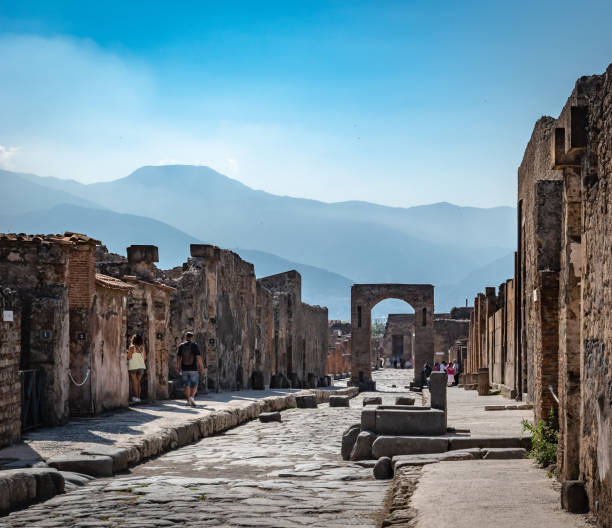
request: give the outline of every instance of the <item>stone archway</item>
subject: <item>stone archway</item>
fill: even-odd
[[[375,390],[375,384],[371,377],[372,360],[371,355],[371,309],[383,299],[396,298],[404,301],[411,305],[415,311],[415,333],[414,360],[415,378],[417,382],[426,361],[433,362],[434,344],[434,285],[414,284],[354,284],[351,289],[351,331],[352,359],[351,384],[357,386],[362,390]]]

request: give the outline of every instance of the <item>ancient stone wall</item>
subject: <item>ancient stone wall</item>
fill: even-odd
[[[19,440],[21,431],[21,387],[19,371],[19,366],[21,355],[21,308],[19,298],[15,292],[0,285],[0,447],[10,444]]]
[[[449,361],[449,352],[451,347],[457,339],[468,337],[469,325],[469,320],[459,320],[442,318],[440,319],[434,319],[434,359],[436,362]]]
[[[22,306],[21,331],[21,369],[39,369],[43,378],[42,401],[42,413],[44,424],[49,426],[61,424],[68,420],[69,412],[68,400],[69,386],[68,370],[70,354],[69,309],[67,280],[70,246],[70,237],[53,236],[0,235],[0,274],[4,286],[16,291]]]
[[[383,354],[385,358],[389,358],[390,363],[395,358],[406,360],[413,361],[413,336],[415,320],[415,314],[389,314],[388,316],[383,339]]]
[[[98,274],[96,278],[96,292],[92,320],[91,383],[93,407],[93,413],[97,414],[113,408],[128,406],[129,398],[129,383],[127,367],[127,296],[133,288],[128,284],[113,278]]]

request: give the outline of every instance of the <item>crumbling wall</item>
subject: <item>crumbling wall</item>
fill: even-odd
[[[0,285],[0,447],[10,444],[19,440],[21,431],[21,387],[19,371],[19,365],[21,357],[21,307],[17,293]]]

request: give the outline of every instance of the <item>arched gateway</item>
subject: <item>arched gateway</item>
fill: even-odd
[[[404,301],[411,305],[415,311],[415,337],[414,358],[415,380],[419,382],[421,373],[426,361],[433,362],[434,350],[434,285],[412,284],[354,284],[351,289],[351,335],[352,361],[351,384],[357,386],[362,390],[375,390],[375,383],[371,377],[372,360],[371,353],[371,309],[383,299],[396,298]]]

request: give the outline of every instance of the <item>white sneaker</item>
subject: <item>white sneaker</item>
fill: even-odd
[[[135,397],[134,400],[135,402],[140,403],[141,401],[141,399],[137,397]]]
[[[194,397],[190,397],[189,399],[189,403],[191,406],[192,407],[196,407],[196,403],[194,399],[192,398]]]

